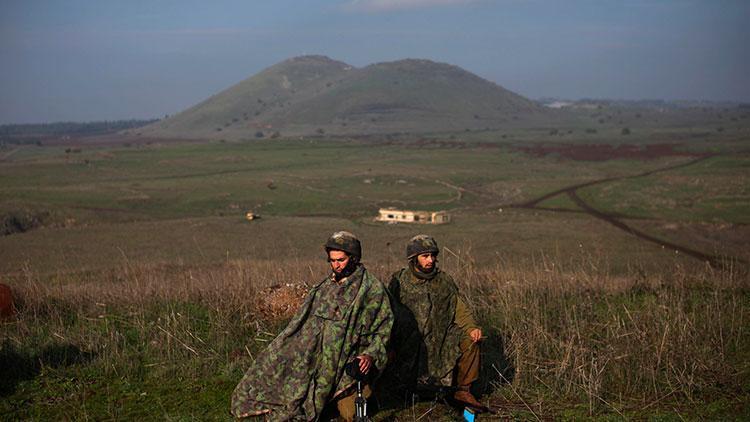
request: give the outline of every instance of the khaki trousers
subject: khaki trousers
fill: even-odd
[[[462,338],[460,345],[461,354],[458,359],[456,369],[456,386],[461,390],[468,391],[471,384],[479,378],[480,362],[480,348],[478,343],[474,343],[469,336]]]

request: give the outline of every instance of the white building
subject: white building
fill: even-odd
[[[434,211],[436,212],[426,211],[400,210],[393,208],[381,208],[378,215],[374,220],[379,221],[393,223],[407,223],[430,224],[444,224],[450,222],[450,215],[445,211]]]

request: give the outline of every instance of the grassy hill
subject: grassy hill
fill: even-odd
[[[144,129],[144,134],[190,137],[203,137],[218,134],[223,137],[222,131],[254,134],[257,129],[264,129],[269,118],[283,113],[283,109],[293,102],[297,103],[315,96],[327,85],[345,73],[350,67],[344,63],[318,56],[306,56],[290,59],[277,64],[223,91],[184,111]]]
[[[174,116],[154,124],[142,131],[144,135],[192,138],[221,138],[236,139],[271,136],[275,131],[285,135],[318,134],[352,134],[412,131],[462,131],[466,129],[496,128],[532,116],[549,113],[536,103],[481,78],[456,66],[424,60],[411,59],[373,64],[359,69],[323,56],[303,56],[281,62]]]

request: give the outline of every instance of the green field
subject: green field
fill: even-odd
[[[579,250],[580,243],[600,247],[596,242],[612,236],[622,237],[622,253],[612,244],[612,255],[620,261],[638,262],[638,251],[653,248],[585,216],[521,209],[509,207],[565,187],[592,180],[636,174],[688,160],[675,156],[645,161],[568,162],[554,158],[533,158],[504,145],[496,148],[419,148],[408,144],[383,146],[341,141],[266,141],[254,143],[222,143],[152,146],[137,148],[90,148],[73,157],[56,148],[29,156],[17,156],[3,167],[0,207],[7,213],[49,213],[45,227],[1,238],[3,271],[17,271],[22,263],[47,271],[111,263],[125,256],[148,260],[191,259],[207,256],[247,256],[251,244],[283,232],[288,239],[314,238],[291,248],[298,254],[309,254],[305,249],[341,224],[383,243],[395,231],[402,240],[423,227],[407,226],[392,227],[371,222],[379,207],[393,206],[411,209],[447,209],[454,213],[454,224],[429,229],[460,244],[472,244],[483,257],[491,258],[496,251],[516,255],[548,254]],[[692,167],[643,178],[626,179],[582,189],[582,194],[601,209],[642,218],[693,222],[737,224],[742,231],[747,215],[747,185],[741,181],[745,157],[716,158]],[[718,162],[722,169],[688,191],[660,179],[680,177],[681,173],[707,171]],[[687,196],[700,196],[699,206],[688,208],[664,207],[661,202]],[[564,197],[557,196],[539,205],[565,208]],[[264,218],[251,223],[242,218],[250,210]],[[710,196],[708,189],[713,184],[720,192]],[[720,211],[705,215],[713,206]],[[373,251],[378,257],[385,251]]]
[[[274,285],[304,286],[322,277],[326,269],[321,244],[331,232],[346,228],[362,237],[365,263],[382,279],[403,264],[404,242],[421,231],[434,235],[442,245],[441,266],[462,278],[460,282],[483,325],[505,339],[493,352],[507,354],[512,383],[502,383],[487,397],[506,406],[500,414],[511,418],[700,418],[748,417],[750,338],[744,326],[750,314],[747,263],[750,259],[750,122],[737,112],[695,110],[667,115],[624,110],[607,110],[581,114],[577,119],[537,126],[450,133],[364,137],[170,142],[129,136],[107,139],[75,138],[65,142],[0,146],[0,214],[5,232],[0,238],[0,280],[19,292],[19,315],[0,326],[0,361],[16,375],[0,385],[0,416],[4,419],[227,419],[227,397],[250,361],[288,316],[267,313],[257,296]],[[376,223],[377,208],[389,206],[420,210],[448,210],[452,223],[436,226]],[[422,403],[381,417],[412,421],[427,412],[429,420],[452,420],[452,409],[439,403]],[[718,266],[618,227],[619,222],[645,235],[720,260]],[[670,147],[648,158],[641,153],[665,144]],[[643,368],[638,377],[627,376],[631,367]],[[261,215],[257,221],[244,220],[248,211]],[[585,159],[593,150],[606,158]]]
[[[690,162],[691,157],[667,156],[643,160],[628,158],[586,162],[553,155],[538,157],[519,151],[513,143],[477,144],[473,141],[426,145],[403,141],[383,145],[375,141],[312,140],[270,141],[123,145],[81,147],[81,152],[73,154],[60,147],[25,147],[1,164],[0,210],[7,215],[45,215],[41,228],[0,238],[2,271],[15,272],[23,263],[44,271],[110,263],[124,256],[162,260],[202,256],[225,256],[227,250],[245,256],[249,248],[244,239],[259,230],[261,239],[283,230],[290,238],[320,237],[342,224],[379,239],[396,229],[402,238],[423,227],[392,227],[371,223],[379,207],[391,206],[408,209],[449,210],[454,214],[454,224],[429,229],[481,250],[480,256],[490,258],[498,251],[516,256],[577,251],[580,244],[596,244],[596,238],[622,237],[623,241],[610,245],[614,262],[638,262],[640,252],[659,249],[586,216],[564,195],[557,195],[538,204],[541,208],[570,209],[576,214],[513,207],[569,186],[610,178],[615,180],[581,188],[578,194],[598,210],[632,218],[637,224],[654,221],[702,227],[705,232],[715,226],[716,248],[731,256],[747,257],[747,244],[733,236],[721,239],[722,227],[744,233],[748,220],[748,155],[729,151],[690,166],[639,177],[629,177]],[[250,224],[242,218],[249,210],[264,217]],[[291,220],[303,228],[292,231],[284,230]],[[294,248],[296,254],[310,253]],[[225,231],[229,239],[219,237]]]
[[[750,221],[750,187],[742,174],[750,174],[750,163],[746,156],[727,155],[716,157],[689,167],[670,172],[620,181],[587,189],[586,195],[596,201],[597,205],[606,209],[630,215],[679,222],[698,222],[748,225]]]

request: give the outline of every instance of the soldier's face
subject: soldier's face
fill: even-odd
[[[345,269],[349,262],[349,256],[345,252],[336,250],[330,250],[328,253],[328,261],[330,264],[332,269],[335,273],[339,274]]]
[[[436,259],[435,255],[431,253],[424,253],[417,256],[417,262],[420,267],[425,270],[430,271],[434,267]]]

